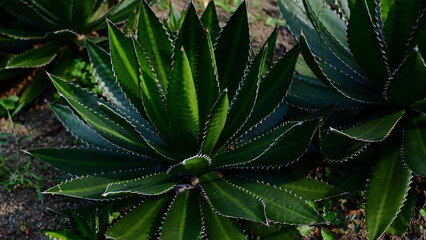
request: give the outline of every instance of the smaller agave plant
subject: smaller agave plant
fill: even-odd
[[[53,104],[52,108],[66,128],[83,142],[87,143],[87,147],[32,150],[30,154],[43,160],[47,163],[72,175],[70,179],[44,192],[46,193],[102,201],[137,195],[142,196],[143,202],[136,201],[134,208],[115,223],[105,234],[113,239],[147,239],[154,236],[164,239],[199,239],[206,236],[210,239],[247,239],[247,234],[239,225],[245,221],[255,224],[316,224],[326,222],[314,208],[307,204],[306,200],[318,200],[342,194],[341,190],[322,182],[307,178],[294,179],[279,173],[278,168],[296,161],[306,150],[319,125],[320,119],[311,119],[303,121],[282,121],[287,111],[283,99],[290,85],[300,46],[293,48],[277,62],[271,64],[277,32],[273,33],[268,41],[256,56],[251,57],[246,2],[242,3],[222,30],[219,25],[214,3],[210,3],[200,19],[192,3],[188,7],[182,26],[174,40],[170,41],[166,30],[145,1],[142,1],[140,10],[137,35],[127,36],[111,23],[108,23],[110,54],[88,40],[87,48],[96,77],[106,97],[101,98],[50,74],[51,81],[70,106]]]
[[[298,76],[294,82],[299,87],[290,89],[288,101],[306,108],[314,109],[322,106],[311,99],[325,99],[324,104],[338,102],[336,109],[321,131],[319,144],[322,154],[330,160],[339,161],[355,158],[369,146],[379,149],[374,159],[369,159],[375,164],[368,187],[366,214],[366,225],[370,239],[377,239],[386,231],[402,236],[409,226],[416,196],[413,175],[426,176],[426,52],[426,1],[352,0],[339,0],[340,15],[321,0],[286,1],[279,0],[280,9],[291,31],[300,41],[304,59],[311,72]],[[414,193],[409,195],[410,187]]]
[[[100,31],[106,28],[105,18],[109,18],[113,22],[122,22],[126,20],[138,4],[137,0],[123,0],[118,4],[102,0],[33,0],[0,0],[0,82],[3,82],[0,91],[6,91],[3,86],[9,86],[5,82],[10,83],[22,78],[25,74],[32,76],[33,81],[21,95],[15,113],[39,94],[46,89],[50,81],[43,72],[47,70],[61,76],[66,74],[74,59],[83,57],[79,53],[84,43],[85,37],[97,42],[105,41],[106,37],[100,35]],[[35,69],[43,67],[43,71],[34,71]]]

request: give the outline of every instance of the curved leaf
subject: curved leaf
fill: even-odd
[[[146,156],[137,155],[132,153],[122,152],[111,150],[104,150],[93,148],[62,148],[52,149],[46,148],[48,149],[41,149],[28,151],[30,154],[44,161],[50,165],[61,170],[74,175],[87,175],[100,174],[104,172],[124,171],[125,170],[151,166],[158,164],[157,160]]]
[[[172,47],[166,31],[145,0],[143,0],[140,6],[138,27],[137,34],[137,39],[139,43],[144,50],[147,58],[150,62],[156,77],[162,87],[163,91],[167,91],[168,85],[168,79],[171,73],[172,57]]]
[[[224,153],[219,154],[213,157],[213,161],[211,165],[213,167],[223,167],[235,165],[240,165],[246,163],[250,163],[251,161],[255,161],[269,150],[274,147],[277,143],[281,141],[289,131],[300,123],[296,122],[289,122],[282,125],[273,130],[262,135],[238,144],[233,147],[234,149]]]
[[[415,214],[414,208],[416,204],[417,197],[417,193],[415,188],[410,188],[409,192],[408,193],[407,200],[405,201],[403,206],[397,216],[393,221],[389,228],[385,231],[393,235],[401,236],[401,237],[407,232],[410,227],[413,215]]]
[[[126,215],[106,232],[106,236],[114,239],[121,240],[144,240],[148,239],[153,236],[155,232],[158,228],[161,220],[161,215],[162,211],[165,207],[168,200],[168,195],[164,195],[159,198],[149,199],[144,202],[139,206]]]
[[[195,240],[197,239],[201,239],[201,232],[202,228],[200,211],[199,194],[196,190],[188,190],[183,193],[178,193],[175,199],[172,204],[163,224],[161,234],[161,239],[165,239],[182,240],[191,239]]]
[[[91,176],[81,177],[74,179],[69,180],[47,190],[43,193],[57,195],[70,196],[80,198],[96,200],[108,199],[103,193],[111,183],[119,182],[127,179],[131,179],[137,177],[141,175],[148,174],[158,171],[158,168],[148,168],[144,169],[139,169],[119,172],[102,174]]]
[[[402,151],[405,163],[407,163],[408,166],[413,172],[422,176],[426,176],[426,115],[411,116],[405,120],[403,128],[404,136],[404,141]]]
[[[337,131],[320,131],[320,150],[324,157],[330,160],[335,161],[342,161],[353,158],[363,151],[369,144],[349,137]]]
[[[247,10],[246,2],[243,1],[224,27],[218,39],[215,52],[219,78],[220,82],[221,90],[228,88],[229,98],[232,99],[236,93],[239,84],[243,77],[244,71],[245,70],[249,55],[249,45],[250,41]]]
[[[383,110],[379,116],[370,120],[348,129],[342,130],[331,129],[331,131],[341,134],[359,141],[372,142],[376,142],[384,140],[390,133],[405,113],[405,110]]]
[[[410,50],[408,56],[394,74],[392,79],[389,84],[386,94],[388,99],[391,101],[401,105],[407,107],[411,105],[420,100],[426,99],[426,63],[418,50]]]
[[[207,28],[214,46],[217,41],[217,37],[218,39],[221,29],[221,28],[219,24],[219,20],[218,18],[214,1],[210,1],[207,6],[200,20],[206,30]]]
[[[111,57],[112,66],[117,79],[126,94],[127,97],[131,102],[141,113],[145,112],[143,108],[139,91],[139,76],[138,63],[136,55],[133,46],[133,41],[129,38],[115,26],[115,25],[108,21],[108,32]]]
[[[380,88],[384,87],[389,78],[388,66],[385,60],[386,53],[384,53],[381,44],[382,39],[372,20],[376,16],[371,16],[367,5],[366,0],[360,0],[355,2],[354,8],[352,9],[347,32],[349,47],[354,57],[360,65],[367,73],[370,81]]]
[[[202,202],[202,209],[203,219],[205,223],[205,231],[209,239],[214,240],[246,240],[247,238],[243,231],[233,219],[218,215],[211,208],[208,203]]]
[[[191,155],[195,154],[198,149],[200,127],[198,107],[198,100],[189,62],[185,52],[179,51],[175,53],[174,60],[174,66],[170,80],[167,95],[167,109],[169,114],[171,130],[174,133],[176,148],[181,151],[182,156],[186,154]],[[181,140],[185,138],[185,142]]]
[[[410,170],[406,169],[401,160],[400,151],[401,142],[399,134],[395,134],[383,145],[383,151],[378,160],[368,187],[368,191],[366,207],[366,223],[369,239],[377,239],[383,234],[397,216],[408,193],[411,175]]]
[[[276,173],[264,173],[256,171],[256,172],[245,171],[245,172],[235,174],[251,181],[259,182],[267,184],[287,191],[305,200],[316,201],[344,194],[342,190],[336,187],[315,179],[311,178],[295,178],[286,176],[282,174]]]
[[[235,185],[242,187],[265,201],[265,208],[268,219],[281,223],[296,224],[306,224],[321,223],[326,221],[319,215],[320,214],[311,207],[303,200],[285,191],[269,185],[251,181],[238,177],[226,176],[225,178]]]
[[[146,195],[158,195],[166,192],[173,188],[179,180],[179,176],[162,173],[148,175],[144,176],[140,175],[138,178],[121,182],[116,182],[108,185],[108,186],[103,194],[103,196],[113,195],[123,193],[132,193]]]
[[[41,46],[19,54],[15,55],[8,60],[6,67],[6,69],[17,68],[31,68],[44,66],[50,63],[56,56],[58,51],[61,47],[61,44],[58,42],[50,42]]]
[[[204,191],[211,206],[222,215],[227,217],[240,218],[263,223],[268,222],[265,214],[265,207],[263,202],[253,195],[235,186],[220,178],[215,171],[200,177],[202,190]]]

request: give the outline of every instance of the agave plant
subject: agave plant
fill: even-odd
[[[307,178],[293,178],[280,174],[278,168],[296,161],[305,151],[317,129],[320,119],[311,118],[304,121],[283,121],[286,109],[283,99],[291,82],[299,50],[298,45],[270,67],[265,64],[271,60],[277,34],[276,30],[256,56],[249,56],[249,32],[246,3],[242,3],[221,31],[213,1],[209,5],[200,19],[191,2],[177,37],[171,42],[165,29],[145,0],[141,3],[137,34],[128,37],[109,21],[108,25],[110,54],[91,42],[87,42],[87,48],[96,77],[103,89],[106,98],[99,98],[76,86],[50,74],[51,81],[70,106],[51,104],[52,108],[67,129],[88,146],[80,148],[71,147],[33,150],[29,153],[47,163],[72,175],[70,179],[44,192],[50,194],[104,201],[131,195],[143,196],[143,203],[135,202],[135,208],[119,220],[105,233],[108,237],[119,239],[146,239],[153,236],[159,236],[164,239],[197,239],[207,235],[209,239],[247,239],[239,224],[246,221],[267,226],[271,223],[312,224],[326,222],[305,200],[317,200],[341,194],[341,190],[322,182]]]
[[[366,214],[366,225],[370,239],[377,239],[386,231],[401,235],[404,234],[410,222],[410,214],[414,205],[415,193],[408,196],[412,175],[426,176],[426,68],[425,63],[426,5],[424,1],[355,0],[339,0],[340,12],[334,11],[322,0],[287,1],[279,0],[279,7],[291,31],[300,41],[304,60],[311,70],[311,76],[301,76],[297,78],[300,86],[322,86],[316,92],[308,91],[302,95],[300,88],[294,88],[290,94],[295,103],[308,108],[319,107],[304,96],[311,94],[310,98],[321,97],[331,102],[334,96],[328,94],[332,88],[338,95],[335,100],[341,100],[337,106],[341,110],[333,115],[320,133],[320,148],[324,156],[331,160],[347,160],[355,157],[369,146],[380,148],[368,187]]]
[[[75,1],[63,0],[20,0],[14,1],[0,0],[0,80],[9,82],[21,79],[27,74],[32,76],[33,82],[22,94],[15,113],[44,90],[48,86],[49,80],[43,71],[31,72],[32,69],[41,67],[58,75],[65,75],[75,58],[81,57],[80,49],[84,44],[84,39],[89,38],[97,42],[107,39],[98,32],[106,27],[105,19],[109,17],[110,21],[119,22],[126,20],[137,5],[138,1],[134,0],[125,0],[118,4],[110,3],[103,0],[79,0]],[[3,88],[2,91],[9,90]]]

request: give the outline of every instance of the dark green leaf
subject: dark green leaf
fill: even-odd
[[[167,91],[168,87],[168,79],[171,73],[172,57],[172,47],[166,31],[161,23],[150,8],[146,1],[141,1],[139,20],[137,35],[138,36],[137,40],[145,52],[146,56],[150,61],[154,72],[162,87],[163,91]]]
[[[415,173],[426,177],[426,158],[425,160],[426,152],[426,116],[424,115],[412,116],[414,115],[408,115],[411,117],[405,119],[403,128],[404,134],[404,141],[402,151],[404,159],[410,169]]]
[[[106,190],[111,183],[114,183],[129,179],[135,178],[142,175],[149,174],[158,171],[158,167],[152,167],[154,168],[138,169],[130,170],[112,173],[101,174],[92,176],[87,176],[69,180],[56,186],[49,189],[44,192],[45,193],[56,195],[70,196],[80,198],[96,200],[108,199],[104,194]]]
[[[55,113],[57,117],[68,131],[74,135],[80,140],[88,144],[98,147],[108,149],[120,149],[115,145],[109,142],[104,138],[102,137],[95,131],[91,128],[81,119],[73,112],[71,108],[65,105],[55,104],[51,103],[50,106]]]
[[[326,131],[322,130],[324,131],[320,131],[320,148],[322,153],[327,159],[337,161],[341,161],[353,158],[363,151],[369,144],[349,137],[337,131]]]
[[[356,126],[346,129],[342,130],[338,130],[332,129],[332,131],[337,132],[341,134],[359,141],[372,142],[376,142],[384,140],[388,136],[399,121],[403,116],[405,114],[405,110],[385,110],[380,112],[378,116],[368,121],[366,121]]]
[[[176,148],[182,155],[186,155],[185,157],[195,154],[198,150],[200,127],[198,108],[198,100],[189,62],[185,52],[179,51],[175,52],[174,61],[174,66],[170,80],[167,95],[167,110],[169,115],[171,130],[174,133]],[[182,141],[183,138],[186,141]]]
[[[70,240],[85,240],[84,238],[80,237],[80,236],[65,230],[42,230],[43,233],[48,237],[53,239]]]
[[[228,88],[229,99],[233,99],[239,84],[243,77],[244,71],[245,70],[249,55],[249,45],[250,41],[248,21],[246,2],[244,0],[229,20],[221,33],[216,46],[216,59],[221,89]]]
[[[393,78],[390,82],[386,94],[388,99],[391,101],[401,105],[407,107],[420,100],[426,99],[426,65],[425,61],[418,50],[410,50],[409,54],[400,67],[395,71]]]
[[[61,46],[60,42],[50,42],[41,46],[19,54],[14,56],[10,58],[7,64],[6,68],[28,68],[39,67],[44,66],[48,64],[56,57],[57,53]]]
[[[325,219],[322,218],[317,211],[308,205],[305,201],[294,195],[289,193],[284,189],[279,189],[275,187],[265,184],[244,179],[238,177],[226,176],[225,178],[235,185],[242,187],[265,201],[265,208],[268,219],[281,223],[296,224],[309,224],[325,222]]]
[[[144,202],[139,206],[135,209],[126,215],[106,232],[106,236],[119,240],[145,240],[150,238],[155,232],[159,226],[158,225],[160,224],[162,211],[166,205],[168,199],[168,195],[164,195],[159,198],[149,199]]]
[[[403,206],[397,216],[393,221],[389,228],[385,231],[393,235],[401,236],[402,237],[408,230],[411,224],[412,218],[414,214],[414,209],[417,198],[417,196],[416,189],[412,187],[409,191],[407,196],[407,200],[405,201]]]
[[[388,80],[389,74],[385,60],[385,53],[381,46],[383,40],[381,39],[372,19],[376,16],[371,16],[367,5],[366,0],[360,0],[356,2],[351,14],[347,31],[349,47],[354,57],[360,65],[366,71],[370,81],[380,88],[383,88]]]
[[[263,203],[256,197],[220,178],[215,171],[200,177],[201,182],[201,186],[206,195],[211,206],[221,215],[228,217],[240,218],[263,223],[267,222],[264,203]]]
[[[104,172],[108,172],[121,171],[156,165],[157,161],[149,157],[128,153],[110,150],[103,150],[92,148],[60,148],[56,149],[41,149],[29,151],[30,154],[41,159],[50,165],[68,173],[75,175],[87,175],[100,174]]]
[[[400,151],[401,144],[400,135],[398,134],[394,134],[386,142],[383,147],[383,151],[380,156],[374,170],[368,187],[368,191],[366,207],[366,223],[369,239],[377,239],[386,231],[399,212],[408,193],[411,175],[410,170],[406,169],[402,162]]]
[[[139,112],[144,113],[144,109],[142,103],[139,91],[139,69],[137,58],[133,46],[132,40],[129,38],[114,25],[110,22],[108,22],[109,41],[110,45],[111,59],[113,69],[118,81],[123,89],[126,95],[131,102],[139,111]]]
[[[205,29],[208,29],[208,31],[212,40],[213,46],[217,41],[217,39],[220,33],[221,29],[215,6],[214,1],[210,1],[205,10],[201,18],[201,21]]]
[[[205,223],[206,232],[209,239],[214,240],[246,240],[247,238],[240,227],[233,219],[218,215],[210,206],[208,203],[202,202],[202,210],[203,216]]]
[[[167,239],[181,240],[192,239],[194,240],[201,239],[201,231],[202,227],[200,211],[199,192],[192,190],[188,190],[183,193],[178,193],[175,199],[172,204],[163,224],[161,234],[161,239]]]
[[[138,178],[121,182],[116,182],[108,185],[103,196],[113,195],[117,194],[126,193],[132,193],[146,195],[159,195],[164,193],[168,191],[173,188],[180,179],[177,175],[172,175],[164,173],[157,173],[159,174],[145,175],[147,176],[142,175]]]

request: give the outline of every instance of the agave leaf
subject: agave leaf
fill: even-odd
[[[197,90],[199,110],[200,123],[205,123],[207,120],[208,114],[210,114],[211,109],[218,99],[220,94],[219,81],[217,74],[217,66],[215,58],[214,49],[213,44],[208,30],[204,35],[198,54],[197,59],[197,75],[194,79]]]
[[[85,239],[96,239],[96,233],[97,232],[93,233],[89,230],[91,229],[87,220],[83,217],[77,214],[77,212],[76,212],[70,208],[68,208],[67,211],[69,218],[70,223],[73,229],[74,229]]]
[[[176,147],[183,155],[194,155],[198,149],[200,127],[198,107],[198,100],[189,62],[185,52],[181,51],[175,52],[174,61],[174,66],[170,80],[167,95],[167,108],[169,115],[171,130],[174,134]],[[183,138],[186,141],[182,141]]]
[[[95,175],[93,176],[81,177],[64,182],[56,186],[49,189],[43,193],[47,194],[69,196],[80,198],[96,200],[108,199],[103,193],[111,183],[119,182],[127,179],[131,179],[146,174],[150,174],[156,171],[158,171],[158,167],[154,167],[152,168],[138,169],[118,172]]]
[[[386,231],[392,235],[400,236],[402,237],[408,230],[410,226],[413,214],[414,214],[414,209],[417,198],[417,196],[416,189],[412,187],[409,191],[407,196],[407,200],[405,201],[403,206],[397,216],[393,221],[392,223]]]
[[[208,203],[202,202],[201,204],[202,208],[202,212],[203,218],[205,225],[205,231],[209,239],[214,240],[245,240],[248,239],[236,222],[232,219],[225,217],[219,215],[212,210]]]
[[[221,95],[216,103],[211,110],[208,118],[208,122],[206,123],[205,132],[203,137],[202,148],[201,152],[207,154],[211,154],[216,144],[225,125],[229,106],[228,97],[227,91],[224,91]]]
[[[28,68],[39,67],[44,66],[48,64],[56,57],[57,53],[61,46],[60,42],[49,42],[37,48],[34,48],[23,53],[17,54],[10,58],[6,66],[6,69],[17,68]]]
[[[270,149],[264,154],[254,161],[248,163],[243,165],[245,167],[252,167],[275,166],[280,166],[287,165],[297,160],[304,154],[310,143],[318,127],[320,121],[317,119],[313,120],[301,122],[296,125],[291,129]]]
[[[137,39],[139,43],[144,50],[146,55],[150,62],[156,77],[159,81],[162,87],[163,91],[167,91],[168,87],[168,80],[171,72],[172,58],[172,47],[166,31],[145,0],[140,5],[139,25],[138,23]]]
[[[248,21],[246,1],[243,1],[227,23],[227,24],[223,29],[218,40],[215,53],[221,89],[228,88],[229,99],[233,99],[234,96],[243,77],[244,70],[246,67],[249,55],[249,45],[250,41]]]
[[[275,173],[251,172],[245,172],[237,173],[238,176],[251,181],[264,183],[289,192],[305,200],[313,201],[317,201],[341,195],[345,193],[344,191],[336,187],[320,181],[310,178],[294,178],[286,176],[282,174]]]
[[[298,122],[289,122],[284,124],[283,124],[275,129],[262,135],[257,137],[235,145],[233,150],[223,153],[218,154],[214,157],[211,167],[224,167],[232,165],[239,165],[250,162],[254,161],[264,154],[273,147],[280,142],[289,131],[300,123]]]
[[[91,128],[73,112],[71,108],[65,105],[55,104],[51,103],[50,106],[60,121],[65,127],[68,131],[72,133],[73,135],[78,136],[78,139],[88,144],[92,145],[96,147],[108,149],[120,149],[115,145],[111,143],[101,136],[95,131]]]
[[[248,128],[253,126],[263,119],[282,103],[285,96],[286,95],[292,81],[295,64],[299,54],[300,46],[296,45],[289,51],[273,66],[268,74],[264,77],[260,83],[258,96],[252,113],[246,125]],[[265,53],[266,60],[268,57],[269,51],[267,49]],[[266,48],[273,49],[273,45]]]
[[[305,7],[313,25],[324,44],[342,63],[348,67],[352,71],[346,71],[351,76],[357,79],[366,80],[362,77],[365,73],[359,66],[349,51],[347,39],[346,35],[347,27],[345,23],[336,13],[336,12],[330,9],[326,2],[319,0],[304,0]]]
[[[384,140],[390,133],[399,121],[405,114],[405,110],[384,110],[376,117],[371,120],[365,122],[351,128],[346,129],[342,130],[338,130],[331,128],[331,131],[336,132],[359,141],[372,142],[376,142]]]
[[[139,76],[138,63],[136,55],[133,49],[133,44],[131,39],[129,38],[114,25],[110,22],[108,22],[109,41],[110,45],[111,59],[113,69],[118,81],[123,89],[127,97],[136,108],[143,114],[144,110],[140,97],[139,88]]]
[[[386,36],[387,43],[389,47],[390,55],[389,59],[391,65],[394,69],[402,62],[406,55],[406,51],[413,47],[413,36],[419,28],[419,18],[424,10],[421,6],[421,0],[416,0],[407,2],[399,0],[381,0],[381,10],[383,22],[383,26]]]
[[[330,160],[335,161],[342,161],[353,158],[363,151],[369,144],[369,143],[359,141],[355,139],[349,137],[337,131],[320,131],[320,149],[323,156]]]
[[[348,50],[348,46],[346,34],[347,27],[344,21],[340,18],[336,12],[332,10],[326,2],[317,0],[304,0],[304,5],[311,20],[312,25],[314,26],[320,35],[326,39],[327,44],[336,43],[337,49],[342,50],[341,47],[343,47]],[[328,42],[328,37],[332,41]],[[334,47],[329,45],[330,48]]]
[[[386,94],[388,99],[391,101],[407,107],[422,99],[426,98],[426,65],[425,61],[418,50],[411,50],[408,56],[396,71],[393,76],[393,78],[390,82]]]
[[[239,87],[238,92],[234,97],[231,102],[227,120],[223,131],[218,141],[219,143],[218,147],[223,147],[225,145],[229,144],[243,133],[247,128],[243,128],[245,127],[249,118],[253,112],[258,96],[260,83],[262,79],[262,74],[265,68],[266,54],[268,46],[265,46],[255,58],[250,66],[246,75]],[[231,96],[228,91],[228,96]]]
[[[213,209],[217,211],[221,215],[228,217],[239,218],[245,219],[266,224],[267,220],[266,216],[264,203],[255,196],[240,188],[233,185],[219,177],[216,172],[211,172],[200,177],[202,190],[204,191],[209,202]]]
[[[277,25],[264,44],[264,46],[262,47],[268,46],[268,48],[265,54],[266,54],[266,64],[267,68],[265,68],[262,74],[262,75],[266,75],[269,70],[274,64],[274,58],[276,42],[278,38],[279,30],[280,29]],[[291,66],[291,62],[290,60],[290,64]]]
[[[45,37],[45,33],[44,32],[34,31],[20,30],[4,28],[0,28],[0,35],[6,36],[13,39],[22,40],[28,40],[41,39]]]
[[[373,19],[376,15],[370,15],[369,9],[365,0],[356,1],[356,2],[351,14],[347,31],[349,47],[354,57],[360,65],[366,71],[370,81],[374,83],[378,88],[383,88],[388,80],[389,76],[388,67],[384,57],[386,56],[382,49],[380,36],[378,31],[373,24]]]
[[[344,15],[347,20],[350,18],[351,10],[354,4],[355,0],[338,0],[336,1],[340,8],[340,9]]]
[[[103,95],[105,95],[109,102],[111,102],[117,109],[119,111],[129,117],[132,121],[136,123],[135,125],[141,125],[145,128],[152,129],[152,128],[146,120],[140,116],[144,113],[139,113],[127,97],[120,85],[114,76],[112,69],[113,69],[110,56],[108,53],[98,46],[90,41],[86,40],[86,45],[96,80],[99,83],[100,87],[103,91]],[[152,137],[149,139],[155,139],[159,140],[158,138]]]
[[[42,230],[42,231],[49,239],[53,239],[70,240],[85,240],[85,239],[76,234],[73,233],[65,230]]]
[[[146,175],[139,175],[138,178],[121,182],[115,182],[109,185],[106,189],[103,195],[104,196],[114,195],[124,193],[132,193],[146,195],[159,195],[164,193],[168,191],[174,187],[179,178],[177,175],[172,175],[164,173],[156,173],[158,174]]]
[[[306,62],[317,78],[323,82],[326,85],[336,90],[343,95],[354,100],[369,103],[381,103],[384,101],[379,90],[364,79],[353,75],[349,75],[348,71],[342,66],[337,67],[336,62],[341,60],[332,60],[329,62],[320,58],[312,52],[311,47],[312,44],[307,42],[308,38],[303,33],[300,37],[301,47],[301,51]]]
[[[138,155],[130,153],[111,150],[104,150],[93,148],[69,148],[49,149],[44,149],[32,150],[28,152],[34,156],[41,159],[50,165],[64,171],[74,175],[88,175],[99,174],[103,172],[123,171],[127,169],[133,169],[156,165],[159,163],[155,159],[145,156]]]
[[[309,224],[325,222],[325,220],[320,216],[318,212],[301,199],[283,190],[281,190],[275,187],[260,183],[247,180],[242,178],[230,176],[226,176],[227,180],[236,185],[242,187],[265,201],[265,208],[268,219],[281,223],[296,224]]]
[[[84,0],[75,0],[70,4],[70,8],[72,23],[73,28],[77,30],[77,29],[81,29],[87,21],[90,16],[90,12],[92,11],[92,7],[95,1],[93,0],[88,0],[90,1]]]
[[[202,15],[201,19],[200,19],[205,29],[208,29],[213,45],[215,45],[219,36],[221,29],[215,6],[214,1],[210,1]]]
[[[100,135],[109,141],[121,147],[143,154],[147,153],[149,149],[147,147],[144,142],[140,142],[140,137],[136,137],[131,133],[130,133],[123,127],[119,125],[107,117],[107,116],[101,109],[98,103],[108,104],[95,96],[89,95],[91,94],[75,86],[52,75],[49,75],[56,88],[66,99],[73,108],[86,122],[86,123]]]
[[[412,108],[416,110],[421,112],[426,113],[426,99],[422,99],[424,100],[421,100],[412,105]]]
[[[318,79],[296,74],[293,79],[292,83],[285,99],[290,104],[309,109],[318,109],[323,108],[329,106],[333,104],[337,104],[336,109],[350,109],[366,107],[369,105],[354,101],[333,90],[333,89],[325,85],[320,81]]]
[[[42,72],[42,73],[37,74],[35,77],[22,93],[19,98],[17,105],[12,114],[12,116],[16,115],[17,113],[29,103],[37,97],[43,92],[50,86],[50,82],[46,74]]]
[[[188,190],[182,193],[178,193],[175,199],[172,204],[163,224],[161,234],[161,239],[174,239],[178,240],[195,239],[201,239],[201,231],[202,227],[200,211],[199,192],[192,190]]]
[[[15,1],[1,0],[0,3],[1,5],[14,15],[23,20],[31,24],[32,25],[39,27],[40,26],[45,26],[49,28],[49,29],[53,29],[57,27],[57,24],[43,14],[41,14],[34,8],[31,3],[22,1]]]
[[[178,174],[182,174],[197,175],[205,171],[210,164],[211,162],[211,158],[206,155],[201,154],[197,154],[197,155],[184,159],[183,161],[171,167],[167,170],[167,173]]]
[[[411,115],[411,117],[405,119],[403,128],[404,136],[404,141],[402,151],[405,162],[408,166],[413,172],[422,176],[426,176],[426,158],[425,160],[426,152],[426,116],[424,115],[415,116]]]
[[[345,62],[340,58],[350,58],[347,54],[335,53],[337,47],[329,43],[333,37],[319,34],[312,23],[308,13],[305,9],[302,1],[291,0],[289,1],[280,0],[278,3],[280,10],[291,32],[299,39],[302,35],[305,36],[306,41],[313,56],[317,57],[316,61],[320,68],[323,69],[324,74],[329,75],[328,78],[334,81],[345,83],[353,88],[355,85],[360,87],[369,83],[360,75],[362,73],[359,67],[353,61]],[[337,69],[343,73],[340,77],[336,77],[332,75]],[[334,13],[328,11],[329,15],[334,14]],[[319,9],[321,13],[320,16],[323,14],[321,9]],[[326,63],[329,67],[325,68]],[[330,39],[325,39],[326,36]],[[326,30],[318,29],[324,31]]]
[[[139,206],[126,215],[106,232],[106,237],[113,238],[119,240],[124,240],[128,239],[137,240],[142,240],[149,239],[156,231],[161,220],[161,213],[165,206],[168,200],[168,195],[164,195],[160,197],[152,199],[148,199]]]
[[[194,79],[196,78],[196,74],[197,62],[196,64],[197,57],[197,53],[202,43],[204,32],[203,26],[197,14],[195,7],[191,1],[188,6],[183,22],[176,39],[174,45],[175,51],[179,51],[183,47],[188,58],[189,63],[191,67],[191,71]]]
[[[139,1],[137,0],[122,0],[124,1],[120,1],[116,6],[115,4],[115,8],[110,9],[110,11],[104,16],[108,16],[109,19],[113,22],[122,22],[128,20],[129,16],[129,15],[134,14],[135,8],[139,7]]]
[[[133,42],[136,52],[140,67],[139,69],[141,77],[140,88],[140,92],[142,99],[143,106],[145,109],[146,114],[151,123],[157,130],[166,142],[172,140],[172,136],[168,119],[168,114],[166,111],[165,93],[156,81],[155,77],[151,71],[151,68],[149,62],[144,53],[140,45],[134,40]]]
[[[378,160],[368,187],[368,191],[366,207],[366,223],[369,239],[377,239],[386,231],[396,217],[402,207],[408,193],[411,175],[411,172],[402,164],[400,150],[401,143],[399,134],[395,134],[385,142],[382,153]]]
[[[270,226],[266,226],[261,224],[250,222],[247,225],[252,233],[254,234],[259,238],[263,240],[287,240],[302,239],[302,237],[299,231],[296,227],[297,226],[278,224],[270,224]]]

